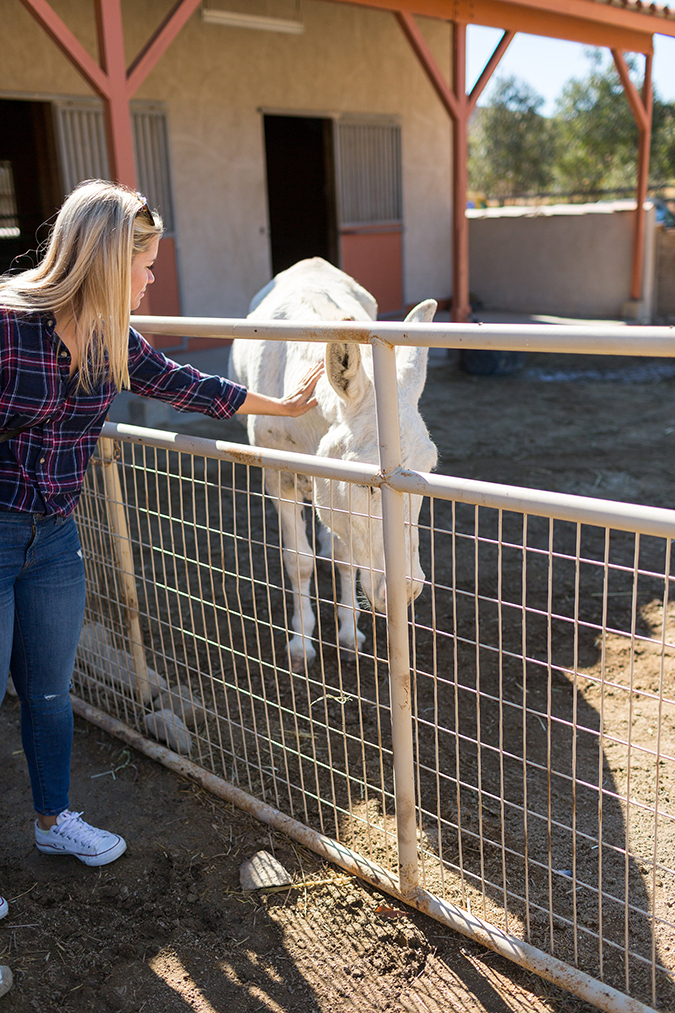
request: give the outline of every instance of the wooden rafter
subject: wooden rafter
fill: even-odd
[[[482,72],[468,97],[469,111],[469,116],[474,110],[479,98],[489,81],[497,66],[516,34],[516,31],[505,31],[488,62]]]
[[[623,53],[613,49],[612,55],[628,101],[637,124],[639,133],[638,150],[638,173],[636,199],[636,221],[634,234],[631,279],[631,299],[638,301],[642,298],[643,290],[644,256],[646,221],[645,201],[647,197],[652,126],[653,92],[651,75],[652,67],[652,55],[645,56],[645,70],[641,96],[631,80]]]
[[[135,93],[159,59],[183,28],[193,13],[201,5],[201,0],[177,0],[174,6],[154,33],[129,66],[127,73],[127,81],[128,91],[131,96]]]
[[[40,25],[69,61],[99,96],[104,97],[108,94],[108,78],[105,72],[90,55],[46,0],[21,0],[22,4]]]
[[[459,99],[450,88],[438,66],[432,52],[412,15],[406,11],[398,10],[393,13],[402,30],[434,89],[449,115],[454,119],[460,117]]]
[[[466,24],[453,22],[452,88],[446,81],[413,16],[406,10],[394,11],[396,19],[435,91],[452,121],[453,195],[452,247],[453,251],[453,291],[452,320],[465,321],[469,314],[468,239],[468,222],[463,212],[466,205],[468,182],[468,123],[479,98],[516,33],[512,31],[505,32],[470,93],[466,94]]]
[[[135,188],[136,182],[129,104],[130,99],[200,4],[201,0],[178,0],[161,24],[127,69],[125,59],[121,0],[94,0],[99,48],[99,65],[91,56],[46,0],[20,0],[24,6],[46,32],[90,86],[103,100],[111,173],[111,177]]]
[[[648,54],[653,52],[652,36],[655,32],[675,36],[675,19],[658,18],[653,15],[591,0],[523,0],[516,2],[509,0],[402,0],[337,0],[341,2],[390,11],[405,9],[409,14],[454,22],[481,25],[612,48]]]

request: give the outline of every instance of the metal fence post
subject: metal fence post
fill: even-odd
[[[392,737],[400,889],[403,895],[413,894],[418,885],[418,859],[415,808],[414,771],[406,569],[404,494],[393,490],[386,482],[382,487],[382,504],[386,591],[386,607]],[[395,347],[377,338],[372,343],[380,465],[385,481],[401,464],[401,456]]]
[[[106,512],[119,573],[123,605],[125,610],[136,692],[141,705],[151,704],[152,696],[139,617],[139,609],[132,548],[125,515],[121,484],[115,456],[115,440],[100,438],[99,449],[104,484]]]

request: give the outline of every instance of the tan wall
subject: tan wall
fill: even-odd
[[[664,229],[660,226],[657,230],[657,269],[656,292],[656,312],[660,318],[670,318],[669,322],[675,319],[675,228]]]
[[[356,113],[399,116],[402,128],[404,219],[404,297],[408,304],[430,296],[445,297],[450,294],[450,124],[391,14],[312,0],[302,0],[299,12],[307,31],[299,36],[207,25],[195,14],[149,76],[136,97],[165,101],[168,113],[184,313],[202,315],[237,315],[245,313],[250,296],[269,279],[270,269],[261,109],[322,115]],[[0,2],[0,38],[13,40],[0,61],[0,94],[21,93],[34,96],[91,94],[87,86],[17,0]],[[166,14],[165,0],[127,1],[123,4],[128,62]],[[62,0],[54,7],[93,55],[96,51],[92,0]],[[442,68],[450,65],[449,25],[421,18],[421,26]],[[292,18],[296,8],[283,0],[273,0],[260,12]]]
[[[497,209],[470,213],[470,288],[486,308],[532,313],[615,319],[622,317],[624,304],[630,297],[631,261],[635,211],[626,208],[623,201],[624,207],[591,205],[532,209]],[[647,313],[651,312],[653,295],[654,211],[650,209],[647,215],[645,294]]]

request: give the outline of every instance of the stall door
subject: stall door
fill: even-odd
[[[265,115],[264,122],[270,240],[272,270],[275,275],[302,259],[319,256],[336,265],[338,261],[332,119],[275,115]]]
[[[402,186],[400,126],[393,124],[340,120],[335,123],[335,141],[340,255],[341,267],[372,293],[377,300],[380,316],[400,314],[404,304],[402,266]]]
[[[22,270],[36,265],[38,246],[48,237],[49,220],[61,203],[61,182],[58,173],[51,107],[50,103],[44,102],[0,99],[0,274],[8,270]]]

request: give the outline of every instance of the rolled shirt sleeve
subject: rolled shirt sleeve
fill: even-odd
[[[0,307],[0,431],[26,427],[24,431],[0,444],[0,509],[68,516],[77,504],[86,470],[116,390],[110,379],[99,382],[93,390],[84,390],[69,374],[71,357],[55,332],[55,322],[52,314],[20,314]],[[223,420],[233,415],[246,399],[247,389],[222,377],[206,375],[188,365],[180,366],[153,348],[133,327],[129,335],[129,365],[131,388],[137,394],[164,401],[181,411],[203,413]]]
[[[229,419],[242,405],[246,397],[246,388],[223,377],[204,374],[189,365],[180,365],[152,347],[134,328],[130,328],[129,353],[129,371],[132,391],[141,396],[158,399],[170,404],[180,412],[198,412],[217,418]]]

